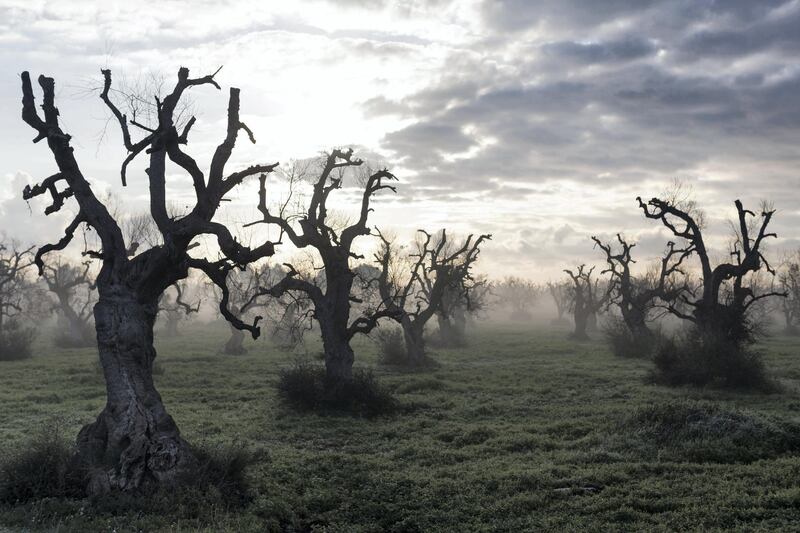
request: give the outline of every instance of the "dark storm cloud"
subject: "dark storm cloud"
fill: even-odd
[[[506,45],[510,50],[531,52],[519,55],[458,56],[461,62],[471,61],[468,78],[451,75],[433,86],[396,102],[380,97],[366,103],[366,112],[396,114],[417,120],[414,124],[385,136],[383,146],[396,152],[406,166],[418,172],[418,182],[436,181],[442,195],[470,190],[496,196],[503,185],[567,179],[608,189],[692,172],[703,163],[729,158],[752,164],[760,160],[783,160],[788,168],[800,159],[795,147],[800,127],[800,70],[791,55],[799,39],[800,7],[782,2],[667,2],[616,1],[600,3],[576,0],[563,2],[486,2],[483,11],[489,24],[515,30],[543,21],[565,20],[556,39],[527,42],[509,34]],[[619,21],[622,31],[582,32],[577,40],[574,28]],[[733,67],[732,62],[757,52],[768,55],[763,60]],[[716,31],[720,39],[704,48],[702,34],[708,39]],[[693,30],[692,19],[703,22],[705,35]],[[473,153],[465,157],[450,157],[471,148]],[[685,22],[678,30],[672,29],[676,20]]]
[[[658,50],[653,43],[643,39],[631,38],[615,41],[600,43],[586,43],[570,41],[557,42],[547,44],[542,47],[544,54],[555,59],[564,60],[572,60],[587,64],[594,63],[627,61],[637,59],[651,55]]]

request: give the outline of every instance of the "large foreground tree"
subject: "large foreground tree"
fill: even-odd
[[[33,142],[46,141],[58,171],[22,193],[25,200],[48,195],[52,203],[44,210],[47,215],[60,211],[67,201],[75,201],[74,216],[60,241],[39,247],[34,259],[41,275],[47,254],[67,247],[80,225],[88,225],[99,238],[100,249],[88,253],[102,263],[96,281],[98,301],[94,309],[99,354],[107,388],[107,403],[97,420],[81,429],[77,444],[80,458],[91,466],[87,490],[94,494],[116,489],[131,490],[148,483],[174,483],[197,462],[153,384],[152,368],[156,355],[152,339],[159,298],[168,287],[187,277],[191,268],[200,269],[224,291],[228,272],[275,253],[272,241],[252,248],[239,244],[226,227],[213,219],[224,197],[249,176],[272,172],[277,164],[259,164],[231,173],[225,171],[240,131],[245,131],[252,142],[256,142],[249,128],[239,119],[240,95],[236,87],[229,90],[226,133],[214,153],[206,173],[184,149],[196,118],[191,117],[178,132],[176,111],[188,89],[209,85],[220,89],[214,74],[192,79],[187,68],[179,68],[176,85],[168,95],[154,98],[154,123],[142,124],[122,113],[112,100],[112,79],[110,70],[103,70],[103,87],[100,97],[118,122],[127,156],[121,166],[122,184],[126,183],[126,168],[138,156],[145,153],[149,160],[146,175],[149,187],[149,211],[164,243],[151,247],[126,245],[119,223],[94,191],[75,158],[70,135],[62,130],[55,101],[55,80],[41,75],[38,80],[43,95],[40,116],[28,71],[22,73],[23,119],[37,133]],[[168,161],[191,178],[196,199],[194,206],[184,216],[172,217],[168,215],[167,190]],[[189,252],[204,235],[216,241],[220,255],[212,260],[194,257]],[[222,314],[237,327],[248,330],[255,338],[259,333],[258,323],[246,324],[228,311],[226,297],[220,303]],[[139,140],[134,140],[129,126],[135,126],[144,132]]]

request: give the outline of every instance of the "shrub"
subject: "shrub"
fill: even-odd
[[[379,329],[374,337],[379,349],[379,363],[386,365],[394,365],[400,366],[408,364],[408,359],[403,334],[400,328]]]
[[[672,386],[683,385],[703,386],[708,385],[725,388],[771,390],[775,387],[767,377],[760,355],[748,345],[743,345],[717,335],[705,334],[696,330],[692,330],[685,334],[660,343],[653,358],[655,368],[651,376],[655,383]]]
[[[611,317],[603,324],[603,333],[608,344],[613,354],[619,357],[628,358],[644,358],[650,356],[657,342],[657,335],[653,334],[649,336],[645,335],[638,335],[634,334],[622,319],[617,317]]]
[[[729,462],[748,462],[800,450],[800,426],[795,423],[744,410],[726,409],[712,403],[680,400],[645,406],[637,409],[623,424],[623,429],[632,430],[634,435],[644,443],[655,448],[652,452],[667,460]]]
[[[208,514],[215,508],[242,507],[250,501],[250,495],[245,474],[247,467],[259,459],[260,455],[252,452],[241,443],[233,442],[191,447],[198,464],[178,481],[178,486],[144,486],[135,492],[114,492],[92,500],[91,513],[119,514],[132,511],[151,514],[178,515],[189,518]],[[0,457],[0,504],[17,505],[44,499],[82,499],[86,497],[87,467],[79,462],[74,446],[65,438],[59,423],[51,423],[44,426],[21,447]]]
[[[36,333],[34,328],[26,328],[20,325],[18,321],[14,320],[10,320],[0,331],[0,361],[8,361],[25,359],[31,356],[31,348]]]
[[[405,343],[403,332],[400,328],[380,329],[374,337],[378,345],[379,351],[379,364],[400,367],[407,369],[428,369],[440,366],[436,361],[424,354],[419,360],[409,358]]]
[[[0,459],[0,503],[7,504],[22,503],[43,498],[80,497],[84,494],[83,480],[84,472],[74,457],[74,451],[65,437],[59,423],[54,422],[40,428],[20,449],[4,452]]]
[[[302,410],[322,412],[329,411],[345,412],[361,416],[374,416],[393,412],[397,407],[397,403],[391,395],[376,379],[370,370],[353,369],[352,381],[341,383],[328,380],[324,367],[303,362],[298,362],[291,368],[281,371],[278,383],[279,397],[290,406]]]

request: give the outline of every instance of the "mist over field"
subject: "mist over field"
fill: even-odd
[[[795,531],[800,520],[800,217],[798,183],[800,123],[800,1],[377,0],[257,2],[251,0],[130,2],[0,0],[0,143],[0,494],[0,531],[460,532],[482,531]]]

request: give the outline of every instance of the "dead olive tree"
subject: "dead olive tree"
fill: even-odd
[[[586,268],[586,264],[581,264],[574,273],[569,269],[563,270],[572,280],[570,309],[573,313],[574,321],[574,330],[570,337],[579,340],[588,340],[587,330],[591,317],[596,315],[607,304],[610,297],[610,290],[601,291],[599,279],[592,279],[592,275],[596,267]],[[599,292],[604,293],[599,296]]]
[[[149,160],[145,178],[149,186],[149,210],[164,244],[154,246],[127,247],[118,221],[95,193],[76,160],[70,137],[59,125],[59,111],[55,104],[55,84],[52,78],[41,76],[37,79],[43,95],[40,116],[28,71],[22,73],[22,119],[37,132],[33,142],[46,141],[58,171],[22,193],[25,200],[48,195],[51,203],[44,211],[48,215],[61,210],[67,201],[75,201],[74,216],[60,241],[42,246],[35,254],[35,262],[41,275],[47,253],[67,248],[81,224],[92,228],[100,241],[100,249],[88,253],[102,263],[96,279],[98,302],[93,306],[99,353],[107,390],[107,404],[95,422],[83,427],[78,437],[78,452],[82,460],[93,466],[87,490],[94,494],[116,489],[133,490],[147,483],[173,483],[196,464],[196,459],[166,409],[154,385],[152,371],[156,353],[152,342],[159,298],[168,287],[187,277],[190,269],[200,269],[226,293],[225,281],[230,271],[274,254],[272,241],[250,248],[237,243],[226,226],[213,220],[224,197],[248,177],[273,171],[277,164],[258,164],[232,173],[225,170],[241,130],[254,142],[252,133],[239,117],[240,91],[234,87],[229,90],[226,133],[213,154],[208,171],[202,171],[195,159],[184,150],[195,120],[192,116],[178,132],[175,111],[187,89],[209,85],[220,89],[214,74],[192,79],[187,68],[179,68],[176,83],[169,94],[155,98],[154,122],[146,125],[127,118],[113,102],[111,71],[103,70],[103,87],[100,97],[120,126],[123,144],[128,153],[121,165],[121,182],[126,185],[126,169],[135,158],[144,153]],[[168,216],[166,188],[169,161],[191,178],[196,200],[189,213],[179,217]],[[214,260],[194,257],[188,254],[199,238],[215,239],[220,254]],[[228,297],[221,298],[221,313],[237,327],[248,330],[256,338],[259,334],[257,323],[245,324],[227,309]],[[141,138],[135,141],[129,126],[142,130]]]
[[[71,264],[64,261],[60,261],[53,265],[45,265],[42,271],[42,275],[50,292],[54,294],[57,301],[54,309],[59,315],[59,331],[55,339],[57,345],[67,347],[88,347],[96,345],[96,335],[92,322],[93,307],[96,302],[94,282],[91,272],[91,262],[87,261],[80,265]]]
[[[202,302],[201,298],[195,298],[193,302],[186,301],[189,286],[186,280],[181,280],[173,285],[163,293],[159,302],[159,311],[165,318],[165,326],[164,333],[171,337],[177,337],[180,333],[178,327],[181,321],[199,312]]]
[[[33,265],[32,248],[26,249],[21,249],[15,244],[8,245],[0,242],[0,360],[20,359],[30,356],[30,348],[35,332],[34,328],[27,328],[19,321],[26,306],[26,296],[30,298],[30,288],[26,278],[27,269]]]
[[[475,279],[471,270],[478,258],[481,244],[492,237],[484,234],[478,237],[470,234],[461,245],[452,246],[444,229],[436,236],[419,229],[422,238],[417,241],[417,250],[409,257],[410,269],[408,273],[396,272],[402,263],[398,260],[397,251],[385,237],[381,234],[382,245],[375,258],[381,269],[378,284],[380,295],[390,317],[401,325],[406,349],[407,362],[413,366],[420,366],[426,362],[424,334],[426,324],[447,305],[448,292],[461,294],[468,303]]]
[[[556,306],[557,317],[551,320],[551,325],[568,325],[568,321],[564,316],[569,309],[571,304],[572,294],[570,283],[565,281],[557,283],[549,282],[547,284],[548,290]]]
[[[264,310],[270,303],[266,297],[257,297],[257,292],[259,288],[277,281],[268,265],[249,265],[245,269],[232,271],[227,278],[227,296],[229,300],[227,306],[234,315],[241,319],[247,318],[254,319],[251,315],[258,310]],[[224,355],[242,355],[248,352],[244,345],[245,336],[243,331],[231,325],[230,330],[230,336],[221,350]],[[226,293],[214,285],[216,299],[219,304]],[[263,315],[259,315],[258,321],[263,320]]]
[[[791,335],[798,335],[800,332],[800,251],[791,258],[786,260],[782,266],[778,278],[778,287],[779,291],[786,294],[786,297],[781,299],[779,308],[784,317],[785,322],[784,333]]]
[[[496,295],[501,305],[505,305],[510,308],[509,319],[513,321],[524,322],[530,322],[533,318],[530,308],[536,303],[542,293],[541,286],[529,280],[514,276],[507,276],[500,283],[496,285]]]
[[[379,309],[350,321],[352,303],[359,303],[353,292],[353,285],[356,275],[350,261],[363,258],[351,250],[357,237],[371,235],[367,224],[372,196],[384,189],[395,191],[395,187],[385,184],[385,180],[397,180],[387,169],[367,173],[364,179],[359,211],[354,223],[337,224],[329,220],[328,201],[332,192],[342,188],[346,170],[361,166],[363,162],[353,157],[353,151],[336,149],[321,159],[319,175],[313,181],[313,189],[307,208],[296,222],[281,211],[275,214],[269,210],[266,197],[266,173],[260,177],[259,207],[263,218],[251,224],[265,223],[277,225],[297,249],[309,248],[314,250],[322,260],[321,283],[302,278],[292,264],[286,264],[288,273],[280,282],[260,290],[257,294],[280,297],[289,292],[299,292],[310,300],[314,308],[313,315],[320,327],[325,358],[326,376],[329,386],[351,382],[354,357],[351,341],[354,335],[370,333],[380,318],[388,316],[386,309]]]
[[[738,345],[753,342],[753,331],[748,319],[748,311],[753,304],[767,297],[784,295],[780,292],[772,291],[757,293],[747,282],[747,276],[764,269],[771,274],[775,274],[762,253],[764,239],[777,237],[776,233],[766,232],[775,211],[765,207],[762,211],[760,225],[754,226],[748,218],[756,216],[754,212],[744,209],[741,201],[736,200],[737,219],[734,228],[735,234],[730,253],[734,261],[714,266],[704,239],[701,225],[691,211],[671,201],[653,198],[646,203],[637,198],[640,207],[647,218],[658,220],[676,237],[688,242],[687,248],[698,258],[700,265],[701,284],[698,293],[683,292],[679,298],[689,309],[683,309],[676,305],[667,305],[670,312],[680,318],[691,322],[702,332],[721,339],[728,339]]]
[[[678,274],[686,276],[681,267],[684,260],[692,254],[693,247],[677,248],[672,241],[668,242],[666,252],[660,262],[658,270],[651,275],[647,273],[637,276],[632,273],[631,268],[636,261],[632,258],[631,251],[637,244],[629,243],[618,233],[619,251],[614,251],[611,244],[604,244],[596,236],[591,237],[597,247],[604,252],[608,266],[601,274],[609,274],[610,278],[609,302],[618,307],[623,320],[629,331],[635,337],[650,338],[654,335],[648,325],[652,314],[660,301],[672,302],[688,287],[674,282],[674,276]]]

